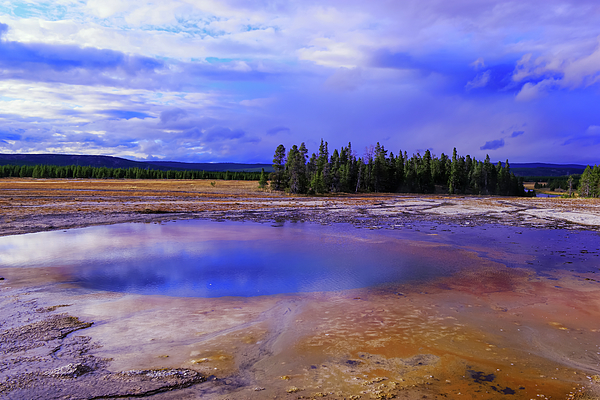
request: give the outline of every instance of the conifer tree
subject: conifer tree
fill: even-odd
[[[419,166],[418,174],[419,188],[422,193],[433,193],[435,188],[432,177],[431,164],[431,154],[429,150],[426,150],[424,155]]]
[[[448,185],[450,194],[454,194],[457,193],[459,182],[458,159],[457,151],[454,147],[452,157],[450,173]]]
[[[274,171],[272,174],[271,184],[275,190],[282,190],[284,185],[285,163],[285,147],[281,143],[276,149],[274,156],[273,163],[273,167]]]
[[[268,183],[265,171],[264,172],[264,168],[261,168],[261,173],[259,181],[259,188],[264,189],[268,186]],[[170,170],[169,172],[171,172]]]

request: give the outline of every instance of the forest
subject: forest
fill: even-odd
[[[43,165],[28,166],[10,165],[0,166],[0,178],[5,177],[57,178],[85,178],[106,179],[110,178],[117,179],[212,179],[235,180],[259,180],[261,172],[219,171],[179,170],[161,170],[137,168],[119,168],[97,167],[73,165],[67,166]]]
[[[395,155],[378,143],[366,149],[363,157],[357,157],[350,143],[339,150],[335,149],[330,156],[327,142],[321,141],[318,153],[308,156],[308,150],[303,142],[299,147],[295,145],[287,152],[283,144],[277,147],[273,161],[274,172],[269,175],[263,172],[180,170],[159,170],[147,168],[116,168],[73,165],[66,166],[46,165],[0,165],[0,178],[9,177],[101,179],[194,179],[259,180],[259,186],[296,194],[310,194],[366,192],[391,192],[471,194],[525,196],[522,179],[518,178],[511,172],[509,162],[492,164],[488,155],[484,161],[479,161],[469,156],[459,156],[454,148],[452,158],[442,153],[438,158],[427,149],[423,155],[417,153],[409,157],[406,152]],[[593,167],[588,166],[582,174],[573,176],[573,185],[580,197],[600,197],[600,164]],[[570,185],[566,176],[550,180],[544,187],[567,189]]]
[[[527,177],[527,181],[535,181],[534,189],[547,189],[551,191],[559,189],[570,192],[571,188],[576,189],[577,194],[579,197],[590,198],[596,198],[600,197],[600,165],[596,165],[592,167],[588,165],[580,176],[576,174],[562,177]]]
[[[579,181],[578,193],[580,197],[591,197],[596,198],[600,197],[600,165],[595,165],[593,168],[588,165],[584,171],[581,175]]]
[[[357,157],[350,144],[329,154],[328,143],[322,140],[317,154],[313,153],[309,158],[304,142],[300,146],[294,145],[287,153],[284,145],[279,145],[274,153],[273,165],[274,171],[270,176],[272,189],[301,194],[312,194],[346,192],[391,192],[473,194],[521,196],[525,195],[522,179],[516,177],[510,170],[508,160],[504,163],[492,164],[488,155],[484,161],[479,161],[468,156],[459,156],[455,148],[451,157],[442,153],[439,157],[433,156],[428,149],[422,156],[418,153],[409,157],[406,152],[399,152],[397,156],[386,150],[380,143],[367,149],[363,157]],[[264,187],[267,183],[265,174],[262,173],[260,185]]]

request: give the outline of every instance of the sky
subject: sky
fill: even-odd
[[[600,164],[600,3],[596,0],[529,0],[509,1],[487,0],[286,0],[175,0],[171,1],[121,0],[60,0],[54,1],[0,0],[0,153],[47,153],[110,155],[136,160],[271,163],[276,146],[305,143],[310,153],[317,152],[321,139],[328,142],[330,151],[350,143],[358,158],[378,142],[391,152],[450,154],[455,146],[459,154],[484,159],[487,153],[493,161]]]

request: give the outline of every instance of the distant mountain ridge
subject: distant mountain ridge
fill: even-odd
[[[586,167],[586,165],[572,164],[561,164],[539,163],[511,163],[509,162],[511,171],[517,176],[528,176],[551,177],[555,177],[578,174],[582,174]]]
[[[509,159],[510,168],[515,168],[572,168],[577,169],[581,168],[585,169],[587,165],[575,164],[563,164],[541,163],[511,163]]]
[[[171,170],[192,170],[215,171],[246,172],[260,172],[263,167],[266,172],[273,172],[272,164],[226,163],[191,163],[171,161],[135,161],[113,156],[87,155],[45,154],[0,154],[0,165],[52,165],[63,166],[74,165],[115,168],[133,168],[152,169],[164,171]],[[582,173],[587,165],[571,164],[529,163],[510,163],[511,171],[517,176],[536,176],[555,177]]]
[[[273,171],[272,164],[219,163],[193,163],[162,161],[150,161],[146,162],[130,160],[118,157],[95,155],[77,155],[55,154],[0,154],[0,165],[50,165],[63,166],[76,165],[97,167],[118,168],[132,168],[151,169],[164,171],[171,170],[192,170],[215,171],[246,172],[260,172],[263,167],[267,173]]]
[[[234,163],[191,163],[167,161],[152,161],[147,163],[149,164],[159,166],[159,167],[169,169],[192,170],[217,171],[229,171],[233,172],[237,171],[242,172],[260,172],[263,167],[266,172],[272,172],[273,168],[271,164],[256,164]]]

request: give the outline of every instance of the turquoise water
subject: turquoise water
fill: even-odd
[[[249,296],[304,292],[331,291],[428,280],[448,275],[467,265],[458,257],[446,257],[455,249],[476,250],[480,257],[501,262],[514,267],[529,267],[539,271],[559,268],[598,269],[598,234],[591,232],[578,232],[531,230],[497,226],[467,228],[426,224],[406,226],[392,230],[378,230],[358,229],[346,224],[327,226],[305,223],[286,223],[275,226],[248,222],[220,222],[195,220],[153,224],[124,224],[0,237],[0,267],[39,268],[55,268],[64,276],[64,280],[82,288],[131,293],[194,297]],[[521,263],[503,260],[502,254],[523,254],[529,257]]]

